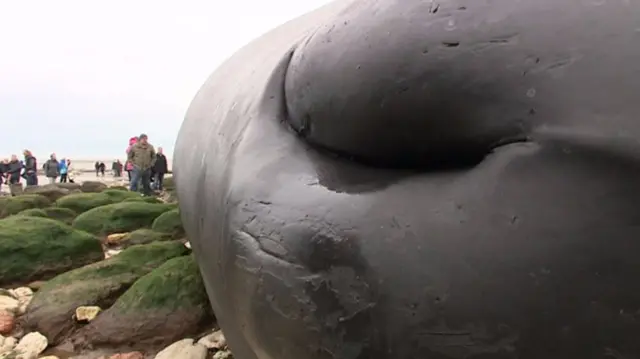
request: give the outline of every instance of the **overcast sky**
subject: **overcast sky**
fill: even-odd
[[[212,71],[238,48],[277,25],[329,2],[325,0],[165,0],[0,0],[0,158],[29,147],[40,159],[55,151],[61,157],[84,158],[111,157],[123,154],[128,137],[147,132],[153,145],[165,147],[168,154],[173,151],[173,144],[187,107],[198,89]]]

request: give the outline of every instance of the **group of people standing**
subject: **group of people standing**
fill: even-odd
[[[0,164],[0,184],[17,185],[22,183],[23,178],[28,186],[38,185],[38,169],[37,160],[30,150],[23,150],[23,160],[19,159],[17,155],[12,155],[10,159],[4,159]],[[55,154],[51,154],[50,158],[43,165],[44,174],[48,178],[50,183],[55,183],[56,179],[60,176],[60,182],[66,182],[69,180],[68,175],[71,161],[63,159],[58,161]]]
[[[141,186],[142,195],[151,195],[154,190],[163,191],[163,182],[165,174],[168,173],[168,164],[166,156],[163,154],[163,150],[160,146],[157,151],[148,141],[148,137],[145,133],[139,136],[130,138],[128,147],[126,151],[127,155],[127,159],[125,167],[129,177],[131,191],[138,191]]]

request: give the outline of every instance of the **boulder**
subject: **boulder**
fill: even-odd
[[[111,188],[108,189],[102,192],[104,194],[108,196],[112,201],[112,203],[118,203],[132,198],[137,199],[141,198],[140,194],[136,192],[125,191]]]
[[[197,341],[198,343],[203,345],[209,349],[213,349],[218,350],[224,349],[227,345],[225,336],[221,330],[217,330],[212,333],[203,337]]]
[[[70,190],[68,189],[62,188],[54,184],[48,184],[50,185],[38,186],[29,186],[24,189],[23,193],[28,194],[39,194],[48,198],[52,202],[54,202],[60,198],[70,194]]]
[[[154,220],[163,213],[172,209],[172,206],[164,204],[153,204],[142,202],[124,202],[115,204],[107,205],[95,208],[79,215],[73,222],[72,226],[77,229],[83,230],[96,235],[104,236],[115,233],[128,232],[144,227],[150,227]]]
[[[76,308],[82,306],[98,306],[102,308],[107,308],[128,288],[138,279],[161,265],[169,259],[186,254],[188,250],[179,242],[165,242],[130,247],[115,257],[64,273],[46,282],[35,295],[27,309],[24,326],[30,330],[37,330],[45,334],[51,342],[56,344],[76,326],[72,318]]]
[[[140,196],[138,195],[137,197],[129,198],[126,199],[125,202],[131,201],[144,202],[158,204],[164,203],[162,200],[156,197],[152,196]]]
[[[95,208],[114,203],[111,197],[103,193],[75,193],[64,197],[56,201],[55,203],[57,207],[66,208],[74,211],[74,212],[79,214]]]
[[[173,176],[168,176],[164,178],[163,183],[163,187],[165,191],[172,191],[176,189],[175,182]]]
[[[60,222],[46,218],[23,216],[14,216],[0,220],[0,252],[2,256],[2,265],[0,265],[0,285],[20,283],[26,283],[48,277],[101,260],[105,257],[99,240],[91,234],[76,230]]]
[[[98,193],[103,191],[107,189],[109,187],[104,183],[96,181],[86,181],[81,184],[80,189],[82,192],[87,193]]]
[[[0,336],[0,358],[2,358],[3,354],[5,354],[13,350],[17,343],[17,340],[14,338],[9,336],[5,337],[1,335]]]
[[[77,345],[89,344],[93,346],[112,346],[132,344],[139,346],[163,344],[167,345],[181,338],[201,332],[204,326],[209,326],[213,319],[208,298],[195,259],[190,255],[171,259],[134,283],[113,305],[80,331],[74,341]]]
[[[41,334],[37,332],[32,332],[22,337],[18,343],[12,351],[15,356],[15,359],[35,359],[46,349],[48,345],[48,341],[46,337]],[[11,356],[7,356],[7,359],[11,358]]]
[[[33,208],[31,209],[27,209],[20,212],[16,215],[28,216],[35,217],[47,218],[47,214],[43,209],[37,208]]]
[[[128,191],[130,190],[127,187],[119,185],[111,185],[113,186],[109,186],[109,189],[113,190]]]
[[[66,189],[72,191],[76,190],[80,190],[81,186],[80,184],[76,183],[56,183],[55,185],[60,188]]]
[[[73,220],[77,215],[73,210],[67,208],[57,207],[48,207],[41,210],[45,212],[47,218],[57,220],[66,224],[71,224]]]
[[[183,227],[182,222],[179,211],[177,208],[166,212],[160,215],[153,223],[151,228],[155,231],[161,233],[165,233],[171,235],[175,239],[181,238],[185,236],[185,231]]]
[[[207,349],[203,346],[197,343],[194,343],[193,339],[184,339],[179,341],[172,344],[160,352],[155,356],[155,359],[205,359],[207,354]]]
[[[172,239],[171,235],[157,232],[151,229],[144,228],[128,233],[118,241],[118,245],[126,247],[133,245],[146,244],[150,243],[155,242],[167,241]]]
[[[26,195],[21,195],[13,197],[0,197],[0,218],[4,218],[18,213],[27,209],[47,207],[51,205],[51,201],[47,197],[36,194],[28,194]]]

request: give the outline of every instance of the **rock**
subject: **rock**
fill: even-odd
[[[0,298],[0,311],[5,311],[14,314],[16,313],[20,305],[19,301],[11,296],[1,295]]]
[[[144,202],[157,204],[164,203],[162,200],[156,197],[152,196],[139,196],[135,198],[130,198],[125,200],[125,202],[132,201]]]
[[[121,253],[123,251],[119,249],[110,249],[105,252],[105,259],[108,259],[117,255]]]
[[[46,218],[19,216],[13,216],[0,220],[0,253],[2,253],[2,265],[0,265],[0,285],[22,283],[44,278],[104,259],[101,243],[96,237],[85,232],[76,230],[60,222]]]
[[[123,238],[124,238],[130,233],[115,233],[107,236],[106,240],[107,244],[113,245],[117,245],[121,242]]]
[[[27,209],[20,212],[16,215],[29,216],[47,218],[47,216],[46,212],[42,209],[37,208],[33,208],[31,209]]]
[[[75,319],[79,322],[90,322],[97,317],[97,315],[103,310],[97,306],[82,306],[75,309]]]
[[[109,187],[104,183],[96,181],[86,181],[81,184],[80,189],[82,192],[87,193],[98,193],[103,191],[107,189]]]
[[[51,201],[46,197],[36,194],[28,194],[26,195],[21,195],[13,197],[0,197],[0,218],[4,218],[18,213],[27,209],[47,207],[51,205]]]
[[[34,292],[39,290],[46,282],[47,281],[34,281],[28,284],[27,283],[27,287],[31,288]]]
[[[24,336],[18,343],[13,350],[19,355],[15,359],[29,359],[36,358],[40,354],[47,348],[48,344],[47,338],[41,334],[37,332],[33,332]]]
[[[16,339],[12,337],[5,337],[1,335],[0,336],[0,355],[9,352],[14,349],[17,343]]]
[[[41,210],[45,212],[47,218],[56,220],[69,225],[71,224],[73,220],[77,215],[77,213],[71,209],[59,207],[49,207]]]
[[[0,312],[0,335],[8,335],[13,331],[15,323],[15,315],[9,311],[3,310],[1,311]]]
[[[61,198],[55,202],[56,206],[59,207],[69,209],[78,214],[80,214],[95,208],[114,203],[111,197],[102,193],[75,193]]]
[[[219,350],[226,347],[226,340],[222,331],[218,330],[210,334],[201,338],[198,343],[203,345],[209,349],[215,349]]]
[[[32,289],[28,287],[20,287],[15,289],[11,290],[11,292],[14,298],[18,299],[19,303],[24,303],[30,301],[34,293]]]
[[[59,357],[58,356],[50,355],[51,356],[47,356],[38,358],[39,359],[59,359]]]
[[[179,341],[172,344],[160,352],[155,356],[155,359],[205,359],[207,355],[207,348],[200,344],[194,343],[193,339],[184,339]]]
[[[229,359],[233,358],[233,356],[231,352],[226,350],[222,351],[219,351],[214,354],[213,359]]]
[[[127,246],[139,244],[144,244],[172,240],[171,235],[163,233],[159,233],[150,229],[142,228],[129,233],[126,237],[122,239],[121,245]]]
[[[46,335],[53,344],[58,344],[60,339],[70,331],[74,325],[72,318],[76,308],[83,306],[98,306],[104,308],[111,306],[118,296],[133,284],[138,279],[161,265],[169,259],[183,255],[188,252],[180,243],[170,242],[164,242],[140,246],[132,246],[115,257],[77,269],[67,272],[52,279],[42,286],[40,290],[36,292],[31,303],[27,309],[24,326],[30,330],[36,330]],[[92,323],[104,316],[104,311]]]
[[[161,233],[166,233],[170,235],[175,239],[181,238],[185,236],[185,231],[183,227],[179,211],[177,208],[170,211],[168,211],[160,215],[153,223],[151,228],[155,231]]]
[[[96,235],[107,235],[115,233],[129,232],[144,227],[149,227],[157,217],[164,213],[176,207],[172,205],[162,204],[151,204],[143,202],[124,202],[115,204],[107,205],[95,208],[79,215],[73,222],[72,226],[77,229],[83,230]]]
[[[80,184],[76,183],[56,183],[56,186],[60,188],[66,189],[71,191],[74,190],[79,190],[81,186]]]
[[[60,198],[65,196],[71,193],[69,189],[62,188],[56,185],[46,185],[42,186],[29,186],[24,189],[24,194],[38,194],[48,198],[52,202],[54,202]]]
[[[212,316],[210,306],[198,268],[193,256],[189,255],[171,259],[137,281],[109,308],[88,325],[79,331],[74,341],[78,343],[88,343],[94,346],[116,346],[131,343],[138,345],[148,345],[169,344],[179,339],[201,332],[202,328],[211,324]],[[185,250],[184,246],[178,242],[165,242],[178,244]]]
[[[128,353],[116,354],[109,357],[108,359],[144,359],[144,355],[142,353],[138,352],[130,352]]]
[[[112,201],[112,203],[119,203],[132,198],[138,199],[140,198],[140,194],[138,192],[134,192],[126,191],[115,189],[108,189],[102,192],[102,193],[110,197]]]

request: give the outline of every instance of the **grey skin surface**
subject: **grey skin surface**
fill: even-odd
[[[340,0],[281,26],[244,47],[214,72],[194,99],[178,137],[174,162],[181,212],[214,309],[237,359],[637,359],[640,353],[640,1],[607,0]]]

